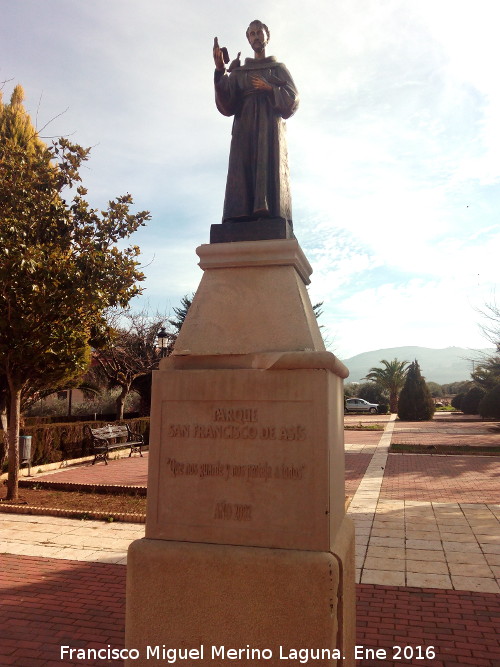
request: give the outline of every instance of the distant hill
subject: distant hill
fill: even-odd
[[[491,355],[495,352],[494,348],[486,348],[479,350],[471,350],[466,348],[452,347],[441,349],[436,349],[414,346],[406,346],[365,352],[354,356],[348,359],[342,360],[351,373],[345,382],[359,382],[366,376],[370,368],[379,366],[382,359],[390,361],[396,358],[401,361],[405,360],[410,362],[416,359],[419,363],[422,374],[426,380],[442,384],[465,380],[469,380],[472,369],[472,363],[469,359],[478,359],[485,355]]]

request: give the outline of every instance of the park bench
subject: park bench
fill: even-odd
[[[109,452],[115,450],[130,447],[129,458],[134,451],[142,456],[142,447],[144,443],[143,435],[132,432],[128,424],[110,424],[103,427],[93,428],[88,425],[85,426],[85,430],[88,431],[92,446],[94,457],[93,465],[100,459],[104,460],[105,464],[108,465]]]

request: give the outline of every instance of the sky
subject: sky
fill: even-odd
[[[244,35],[249,22],[257,18],[268,25],[272,36],[266,52],[287,65],[300,92],[300,108],[287,124],[295,234],[313,268],[309,291],[312,302],[324,301],[321,321],[328,348],[342,360],[369,350],[410,345],[438,348],[453,346],[477,349],[492,346],[481,332],[481,310],[498,296],[500,248],[500,87],[498,83],[500,5],[497,0],[281,0],[211,0],[0,0],[0,81],[7,101],[16,82],[26,89],[25,106],[44,137],[66,136],[93,151],[82,173],[91,205],[102,208],[115,196],[131,192],[137,210],[149,210],[153,219],[131,238],[142,250],[141,261],[146,278],[143,295],[132,302],[132,308],[171,313],[184,295],[195,291],[201,278],[195,247],[209,242],[210,225],[221,221],[232,120],[219,114],[214,103],[212,45],[216,34],[233,59],[240,50],[243,58],[253,55]]]

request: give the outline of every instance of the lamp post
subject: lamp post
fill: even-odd
[[[163,325],[157,335],[158,343],[158,347],[160,350],[160,354],[162,358],[166,356],[169,344],[169,336]]]

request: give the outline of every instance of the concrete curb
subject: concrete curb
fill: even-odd
[[[75,482],[62,482],[32,479],[28,480],[19,480],[19,488],[33,488],[48,489],[66,491],[77,491],[85,493],[95,493],[115,495],[128,495],[147,496],[147,487],[135,485],[114,485],[98,484],[83,482],[73,483]]]
[[[0,506],[0,512],[3,513],[63,517],[67,518],[85,520],[101,520],[106,521],[111,518],[115,521],[121,521],[131,523],[145,523],[146,519],[146,515],[141,513],[124,513],[71,510],[65,510],[54,508],[39,507],[26,505],[11,505],[2,503]]]

